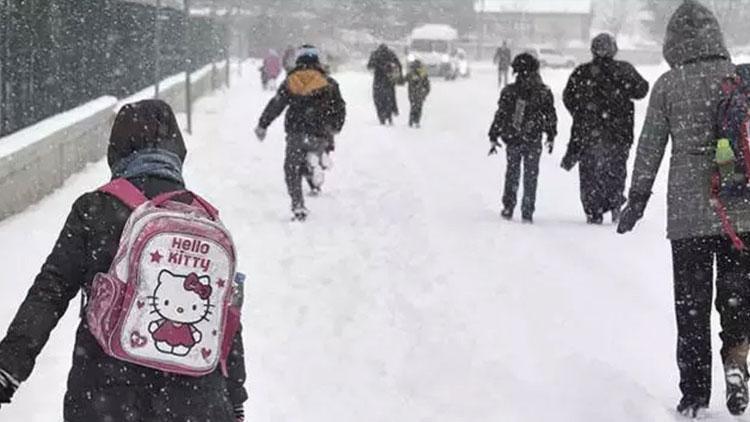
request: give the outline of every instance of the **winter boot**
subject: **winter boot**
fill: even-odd
[[[697,419],[701,417],[708,407],[708,399],[699,399],[692,397],[684,396],[680,401],[676,408],[677,412],[686,417],[692,419]]]
[[[527,224],[533,224],[533,214],[523,213],[522,218],[522,223]]]
[[[501,217],[506,220],[512,220],[513,216],[513,210],[508,208],[504,208],[501,212]]]
[[[587,215],[587,224],[594,225],[602,225],[603,223],[603,216],[600,214],[591,214]]]
[[[744,413],[748,405],[748,376],[747,359],[749,346],[747,340],[723,353],[724,368],[726,389],[726,405],[731,414],[736,416]]]
[[[293,214],[292,221],[296,221],[303,222],[307,219],[309,213],[307,209],[304,207],[295,207],[291,210]]]

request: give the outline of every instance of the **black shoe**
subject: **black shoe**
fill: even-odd
[[[701,399],[697,399],[690,397],[685,396],[681,400],[677,406],[676,410],[683,416],[693,419],[700,417],[703,412],[708,408],[708,400]]]
[[[296,207],[292,210],[293,214],[292,221],[297,221],[302,222],[306,221],[306,220],[308,216],[308,211],[306,208],[302,207]]]
[[[745,370],[739,366],[730,364],[725,367],[726,399],[726,404],[728,409],[731,414],[737,416],[743,414],[748,406],[749,397],[748,396],[748,376]]]
[[[501,217],[506,220],[511,220],[513,217],[513,210],[511,209],[506,208],[501,211]]]
[[[603,223],[603,217],[600,213],[595,215],[587,215],[587,224],[594,225],[602,225]]]
[[[522,223],[529,224],[533,224],[533,216],[528,214],[524,214],[522,217]]]

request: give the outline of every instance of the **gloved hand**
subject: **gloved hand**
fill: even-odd
[[[546,141],[545,144],[548,150],[548,153],[551,154],[553,153],[554,145],[554,137],[548,136]]]
[[[236,422],[244,422],[245,419],[244,408],[242,404],[237,404],[239,405],[235,405],[233,409]]]
[[[265,138],[267,133],[267,130],[266,129],[259,126],[254,130],[256,136],[258,140],[262,142]]]
[[[490,139],[491,147],[488,153],[488,157],[489,156],[497,154],[498,150],[502,148],[502,146],[498,141],[496,137],[491,136]]]
[[[0,404],[6,403],[10,403],[12,397],[16,391],[20,383],[10,374],[6,371],[0,369]]]
[[[622,234],[629,232],[633,229],[635,225],[642,217],[651,193],[645,194],[638,192],[631,192],[627,204],[621,214],[619,223],[617,229],[617,233]]]

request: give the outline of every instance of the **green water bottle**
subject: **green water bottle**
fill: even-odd
[[[730,143],[729,139],[723,138],[717,141],[715,157],[715,161],[719,168],[722,179],[730,179],[734,173],[734,169],[735,155]]]

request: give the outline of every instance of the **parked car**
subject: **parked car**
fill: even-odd
[[[456,30],[448,25],[429,24],[414,28],[409,39],[407,61],[410,62],[418,59],[425,65],[430,75],[433,76],[443,77],[448,80],[454,80],[459,74],[460,62],[458,56],[458,50],[455,44],[458,38],[458,34]]]
[[[559,68],[571,68],[576,66],[576,59],[571,55],[565,54],[559,50],[553,48],[543,47],[534,47],[527,48],[527,51],[536,57],[539,61],[542,67]]]

